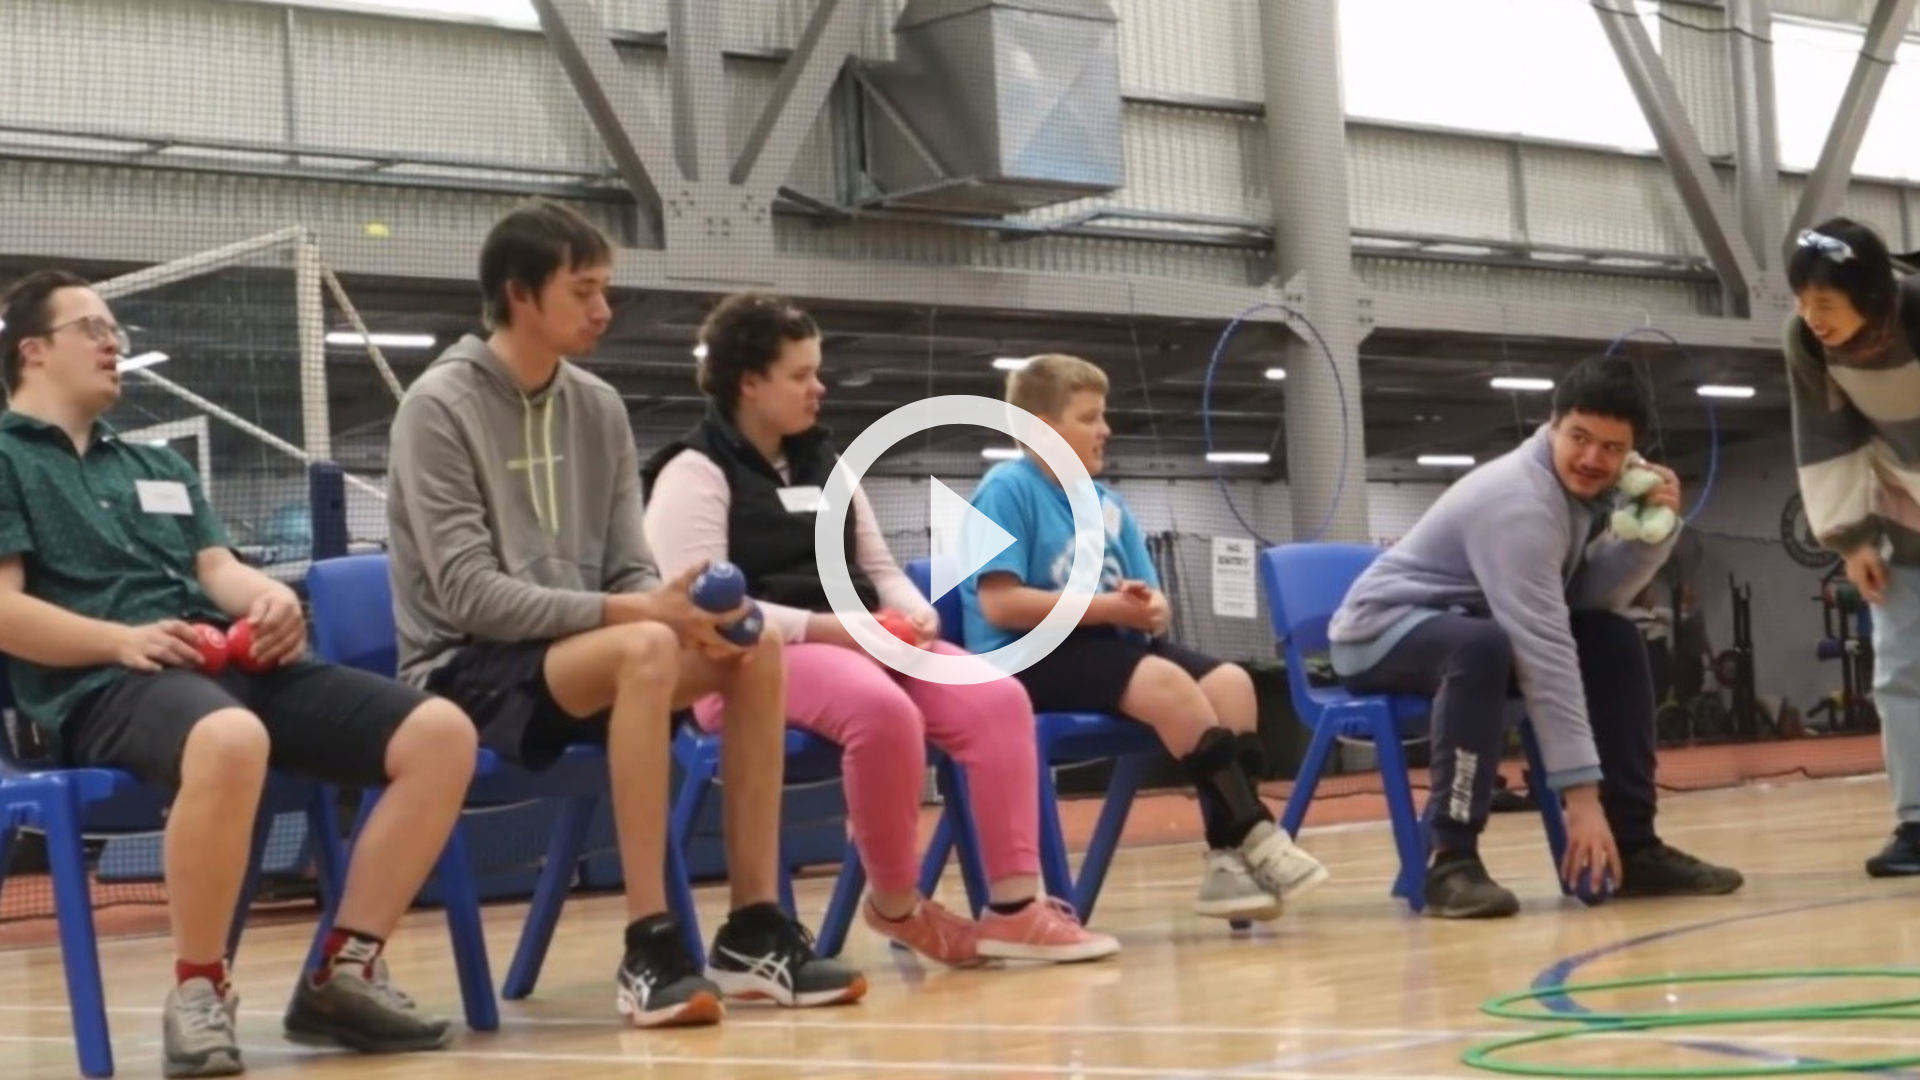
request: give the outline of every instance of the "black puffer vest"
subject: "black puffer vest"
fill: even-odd
[[[789,511],[779,496],[782,488],[824,487],[839,457],[827,430],[820,426],[782,441],[789,477],[785,480],[714,405],[709,404],[706,417],[682,439],[663,447],[641,467],[642,498],[650,500],[659,474],[676,455],[689,448],[703,453],[723,471],[729,484],[728,557],[746,576],[749,594],[757,599],[816,612],[832,611],[816,566],[815,513]],[[877,591],[858,567],[855,552],[855,517],[849,511],[844,531],[845,557],[855,590],[868,611],[878,607]]]

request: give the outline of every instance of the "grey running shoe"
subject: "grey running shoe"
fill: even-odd
[[[316,986],[310,973],[302,977],[283,1020],[288,1039],[304,1043],[336,1044],[364,1053],[378,1054],[426,1051],[444,1048],[453,1038],[449,1021],[422,1014],[414,1002],[391,984],[384,961],[376,961],[371,979],[359,965],[336,966],[327,982]]]
[[[1263,821],[1252,829],[1241,842],[1238,850],[1244,858],[1253,880],[1276,899],[1283,903],[1295,900],[1327,881],[1329,874],[1323,865],[1303,848],[1297,845],[1289,834],[1272,823]]]
[[[163,1072],[166,1077],[210,1077],[236,1075],[244,1071],[234,1025],[234,1013],[238,1002],[230,994],[224,999],[210,980],[197,977],[175,986],[168,996],[163,1013]]]
[[[1205,852],[1205,871],[1193,908],[1196,914],[1210,918],[1270,921],[1282,915],[1282,902],[1261,887],[1253,878],[1244,857],[1236,850],[1218,849]]]
[[[719,1022],[725,1014],[720,987],[702,976],[682,938],[677,922],[664,914],[642,922],[628,929],[626,953],[616,977],[618,1011],[638,1028],[708,1024]]]

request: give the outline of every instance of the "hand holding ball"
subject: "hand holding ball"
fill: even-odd
[[[895,609],[881,609],[873,614],[875,618],[886,631],[910,646],[918,646],[918,635],[914,626],[907,616]]]
[[[251,619],[244,619],[231,626],[227,636],[230,661],[241,670],[256,674],[269,670],[271,665],[259,659],[253,651],[253,625]]]
[[[689,596],[695,605],[708,612],[725,612],[737,608],[746,597],[746,581],[741,571],[731,563],[717,561],[697,576],[689,587]],[[721,636],[737,645],[748,648],[758,642],[764,627],[764,617],[757,603],[749,601],[747,613],[735,622],[718,628]]]
[[[253,650],[253,626],[251,620],[245,619],[235,623],[225,632],[209,624],[192,624],[198,636],[201,659],[197,671],[210,677],[222,674],[229,664],[247,673],[256,674],[270,670],[274,665],[258,659]]]
[[[1660,474],[1646,467],[1636,454],[1629,462],[1617,486],[1618,490],[1629,502],[1613,511],[1610,522],[1612,532],[1622,539],[1659,543],[1673,533],[1680,523],[1676,514],[1667,507],[1649,507],[1644,500],[1662,481]]]

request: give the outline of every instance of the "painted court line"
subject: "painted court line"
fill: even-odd
[[[705,1056],[638,1053],[602,1053],[515,1051],[472,1051],[452,1049],[434,1052],[433,1057],[475,1061],[556,1062],[641,1066],[666,1066],[756,1068],[818,1071],[828,1069],[850,1073],[880,1073],[884,1075],[919,1073],[1044,1076],[1090,1076],[1196,1078],[1221,1075],[1218,1070],[1066,1063],[968,1062],[949,1060],[897,1060],[797,1057]],[[1272,1080],[1325,1080],[1329,1073],[1283,1068],[1263,1070],[1235,1074]],[[1415,1077],[1479,1075],[1465,1073],[1437,1074],[1425,1069],[1421,1073],[1379,1074],[1339,1073],[1348,1080],[1411,1080]],[[320,1056],[311,1054],[288,1054],[280,1047],[242,1044],[243,1054],[250,1056]]]
[[[1172,1024],[1063,1024],[976,1022],[825,1020],[748,1017],[735,1015],[725,1020],[726,1027],[777,1030],[888,1032],[915,1032],[1093,1035],[1179,1034],[1271,1038],[1325,1037],[1351,1039],[1465,1040],[1503,1037],[1515,1034],[1514,1028],[1212,1025]],[[1849,1046],[1920,1046],[1920,1035],[1900,1036],[1782,1034],[1749,1036],[1746,1042]],[[627,1031],[616,1018],[531,1017],[503,1015],[501,1030],[556,1028],[603,1028],[613,1035]],[[0,1013],[67,1012],[66,1006],[0,1004]],[[161,1007],[119,1006],[108,1008],[111,1014],[151,1016],[161,1013]],[[0,1036],[0,1042],[71,1042],[71,1036]],[[1620,1032],[1609,1037],[1659,1041],[1673,1038],[1646,1033]],[[240,1017],[279,1019],[280,1011],[242,1009]]]

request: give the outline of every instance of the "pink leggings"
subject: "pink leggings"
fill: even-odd
[[[908,678],[855,649],[821,643],[800,643],[786,646],[788,723],[842,746],[845,790],[854,838],[875,891],[913,891],[918,874],[918,823],[928,740],[964,767],[988,881],[1038,874],[1038,797],[1034,715],[1023,686],[1010,677],[969,685],[949,685]],[[723,702],[712,694],[694,705],[697,722],[710,733],[723,723]],[[933,648],[946,655],[968,655],[948,642],[936,642]]]

